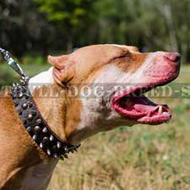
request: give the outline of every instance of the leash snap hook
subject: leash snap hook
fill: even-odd
[[[10,66],[12,67],[14,71],[15,71],[20,75],[21,79],[25,80],[29,79],[28,78],[25,74],[21,67],[20,66],[12,57],[9,51],[6,50],[0,47],[0,51],[4,59],[9,65]]]

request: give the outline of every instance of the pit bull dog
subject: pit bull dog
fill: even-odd
[[[30,79],[29,84],[31,93],[40,112],[54,133],[62,139],[71,144],[77,144],[89,137],[99,132],[110,130],[123,125],[132,126],[139,123],[144,124],[157,125],[171,120],[171,114],[167,105],[159,105],[150,101],[143,93],[161,85],[165,85],[175,79],[179,75],[180,61],[180,55],[177,53],[167,52],[141,53],[136,47],[115,45],[95,45],[81,48],[70,54],[56,57],[49,56],[48,61],[54,66],[47,71]],[[18,116],[10,95],[8,97],[0,99],[1,116],[0,121],[0,189],[3,190],[45,190],[47,187],[58,159],[49,158],[35,143],[24,128]],[[39,96],[42,89],[43,92],[52,91],[61,92],[58,97]],[[72,89],[77,83],[77,89],[87,89],[85,90],[79,90],[76,97],[70,96]],[[88,88],[83,88],[86,84],[93,91],[94,97],[85,95]],[[122,83],[122,89],[115,88]]]

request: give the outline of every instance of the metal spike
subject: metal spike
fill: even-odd
[[[17,87],[18,90],[21,90],[22,88],[19,84]]]
[[[25,92],[28,90],[23,86],[22,87],[22,91]]]
[[[23,109],[26,109],[28,105],[26,104],[28,103],[23,103],[22,106]]]
[[[38,126],[35,126],[34,129],[37,133],[38,132],[42,129]]]
[[[28,115],[28,119],[31,120],[33,119],[33,115],[31,113]]]
[[[51,140],[49,141],[53,141],[54,140],[54,136],[52,134],[49,139]]]
[[[54,156],[54,158],[58,158],[58,155],[56,153],[52,156]]]
[[[32,137],[35,142],[37,139],[37,135],[33,135],[33,137]]]
[[[61,142],[57,142],[57,148],[60,149],[62,145],[61,146]]]
[[[70,152],[69,151],[68,147],[66,147],[64,148],[66,153]]]
[[[37,119],[36,122],[38,124],[39,124],[43,121],[41,119]]]
[[[18,96],[18,98],[22,98],[23,97],[23,93],[21,91]]]
[[[48,131],[46,127],[44,127],[42,131],[43,133],[47,133]]]
[[[51,150],[49,149],[47,149],[47,153],[50,157],[51,153]]]
[[[40,145],[40,149],[41,148],[45,147],[43,145],[43,143],[40,143],[39,147]]]
[[[29,125],[29,127],[27,127],[27,131],[29,132],[33,130],[32,129]]]

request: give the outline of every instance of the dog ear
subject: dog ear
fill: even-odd
[[[74,62],[69,60],[69,56],[68,55],[64,55],[62,56],[58,56],[56,57],[52,56],[48,56],[48,62],[54,67],[53,70],[53,75],[57,83],[62,84],[66,83],[72,79],[74,77],[75,73],[75,64]]]

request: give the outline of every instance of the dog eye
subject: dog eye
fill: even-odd
[[[119,59],[126,58],[130,56],[130,52],[128,51],[123,54],[119,56],[114,58],[115,59]]]

